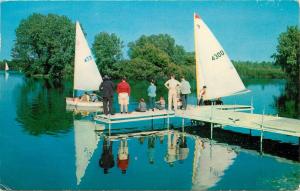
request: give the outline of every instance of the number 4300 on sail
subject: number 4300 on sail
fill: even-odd
[[[223,50],[222,50],[218,52],[212,56],[212,60],[215,60],[221,57],[225,54]]]

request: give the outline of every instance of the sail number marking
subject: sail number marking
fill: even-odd
[[[212,59],[213,61],[218,59],[224,55],[225,55],[224,51],[222,50],[220,51],[215,54],[213,54]]]
[[[85,64],[86,63],[92,60],[93,59],[92,56],[87,56],[84,60]]]

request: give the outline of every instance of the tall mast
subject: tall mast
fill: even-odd
[[[200,17],[195,13],[194,14],[194,42],[195,48],[194,46],[195,55],[196,71],[196,88],[198,101],[200,98],[200,88],[201,90],[200,83],[200,77],[198,76],[200,71],[198,70],[200,70],[199,55],[198,50],[199,52],[198,47],[198,41],[197,28],[196,19]]]
[[[74,66],[73,81],[73,99],[75,96],[75,88],[74,90],[75,86],[75,77],[76,63],[76,54],[77,48],[76,50],[77,42],[78,28],[77,30],[78,26],[76,26],[80,24],[78,23],[80,22],[76,21],[75,28],[75,46],[74,61]]]

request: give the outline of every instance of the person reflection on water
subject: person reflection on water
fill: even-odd
[[[99,166],[104,169],[104,174],[108,174],[108,170],[113,167],[114,167],[114,157],[112,151],[112,146],[113,142],[109,141],[106,137],[103,142],[103,148],[101,157],[99,161]]]
[[[178,154],[177,150],[178,136],[178,132],[175,131],[174,133],[171,131],[169,131],[168,134],[168,145],[167,152],[164,159],[165,159],[166,162],[171,166],[173,166],[175,161],[177,160],[177,152]]]
[[[126,174],[126,169],[127,171],[129,160],[129,158],[128,145],[126,137],[125,139],[121,139],[120,142],[119,148],[118,150],[118,154],[117,163],[119,168],[121,169],[122,173],[122,174]]]
[[[187,145],[187,141],[186,136],[184,133],[181,133],[179,137],[179,146],[178,159],[181,164],[186,158],[187,158],[189,153],[189,149]]]
[[[148,139],[148,152],[147,150],[148,155],[148,159],[150,164],[154,164],[154,160],[155,148],[155,136],[151,135],[153,136],[149,136]]]

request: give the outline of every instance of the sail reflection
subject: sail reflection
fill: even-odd
[[[214,186],[219,182],[227,169],[233,164],[235,159],[237,156],[236,152],[230,148],[223,145],[217,144],[213,144],[209,142],[202,142],[199,137],[196,137],[195,144],[194,156],[193,169],[193,175],[192,180],[193,186],[193,190],[205,190]]]
[[[92,156],[94,152],[97,147],[99,141],[99,137],[95,134],[95,129],[103,129],[103,126],[99,124],[95,124],[94,122],[86,120],[74,120],[74,126],[75,144],[76,166],[76,171],[77,185],[79,185],[85,173],[87,167]]]

